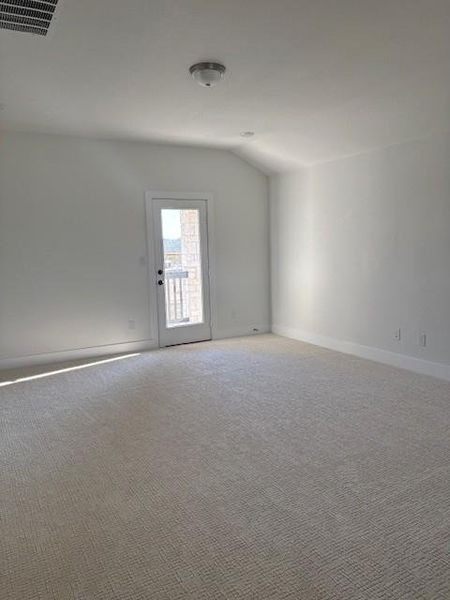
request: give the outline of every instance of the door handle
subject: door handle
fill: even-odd
[[[161,269],[158,270],[158,275],[162,275],[163,274],[163,270]]]
[[[164,281],[160,279],[160,280],[157,281],[158,285],[160,285],[160,286],[164,284]]]

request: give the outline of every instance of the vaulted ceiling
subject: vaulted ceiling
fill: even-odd
[[[0,128],[11,130],[25,130],[229,148],[271,171],[297,165],[308,165],[450,130],[450,0],[60,0],[47,37],[0,29],[0,102],[4,107],[0,114]],[[187,71],[192,62],[214,58],[227,66],[226,77],[218,87],[208,90],[195,84]],[[255,137],[244,140],[239,133],[244,130],[255,130]]]

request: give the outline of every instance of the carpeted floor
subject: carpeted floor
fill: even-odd
[[[0,442],[0,522],[1,600],[191,600],[450,599],[450,384],[271,335],[266,335],[166,349],[111,363],[0,388],[1,437]]]

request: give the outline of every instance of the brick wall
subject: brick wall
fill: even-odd
[[[190,322],[201,322],[203,318],[201,275],[199,216],[198,210],[195,209],[181,210],[181,243],[182,265],[184,270],[188,271],[189,275],[186,282]]]

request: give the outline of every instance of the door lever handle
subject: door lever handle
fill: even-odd
[[[159,284],[157,285],[163,285],[164,283],[164,281],[160,279],[157,283]]]

